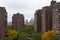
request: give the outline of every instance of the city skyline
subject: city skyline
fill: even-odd
[[[0,5],[1,7],[5,7],[7,11],[8,15],[8,22],[12,22],[12,15],[18,13],[18,12],[22,14],[24,14],[25,19],[31,20],[29,19],[34,18],[34,16],[35,10],[40,9],[44,6],[49,6],[51,1],[52,0],[45,0],[47,1],[41,0],[43,1],[39,0],[15,0],[17,1],[13,0],[0,0]],[[57,0],[55,1],[59,2],[59,0]]]

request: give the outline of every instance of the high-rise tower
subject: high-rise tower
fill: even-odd
[[[7,28],[6,30],[7,26],[7,13],[5,7],[0,7],[0,40],[4,39],[6,35],[6,32]]]
[[[22,29],[24,26],[24,18],[23,14],[17,13],[18,14],[14,14],[12,18],[12,23],[13,29],[18,31]]]

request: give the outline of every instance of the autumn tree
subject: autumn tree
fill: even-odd
[[[53,31],[48,31],[44,33],[43,32],[42,39],[43,40],[56,40],[56,31],[52,30]]]
[[[17,39],[19,33],[17,31],[13,30],[8,30],[7,33],[7,40],[13,40]]]

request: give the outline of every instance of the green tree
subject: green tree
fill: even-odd
[[[8,25],[7,28],[9,30],[13,29],[12,28],[12,25]]]
[[[32,35],[32,40],[41,40],[41,34],[35,33]]]
[[[19,35],[18,40],[28,40],[29,37],[27,33],[23,32],[22,31]]]
[[[30,40],[32,36],[32,35],[34,32],[34,27],[31,25],[25,25],[25,26],[21,31],[20,29],[19,40]]]
[[[34,32],[34,27],[31,25],[27,25],[23,30],[25,30],[23,31],[30,34]]]

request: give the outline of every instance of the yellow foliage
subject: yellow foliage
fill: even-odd
[[[51,40],[52,37],[56,37],[56,31],[52,30],[53,31],[48,31],[44,33],[43,32],[42,39],[43,40]]]
[[[14,30],[8,30],[7,34],[9,39],[12,39],[17,38],[18,34],[18,32]]]

